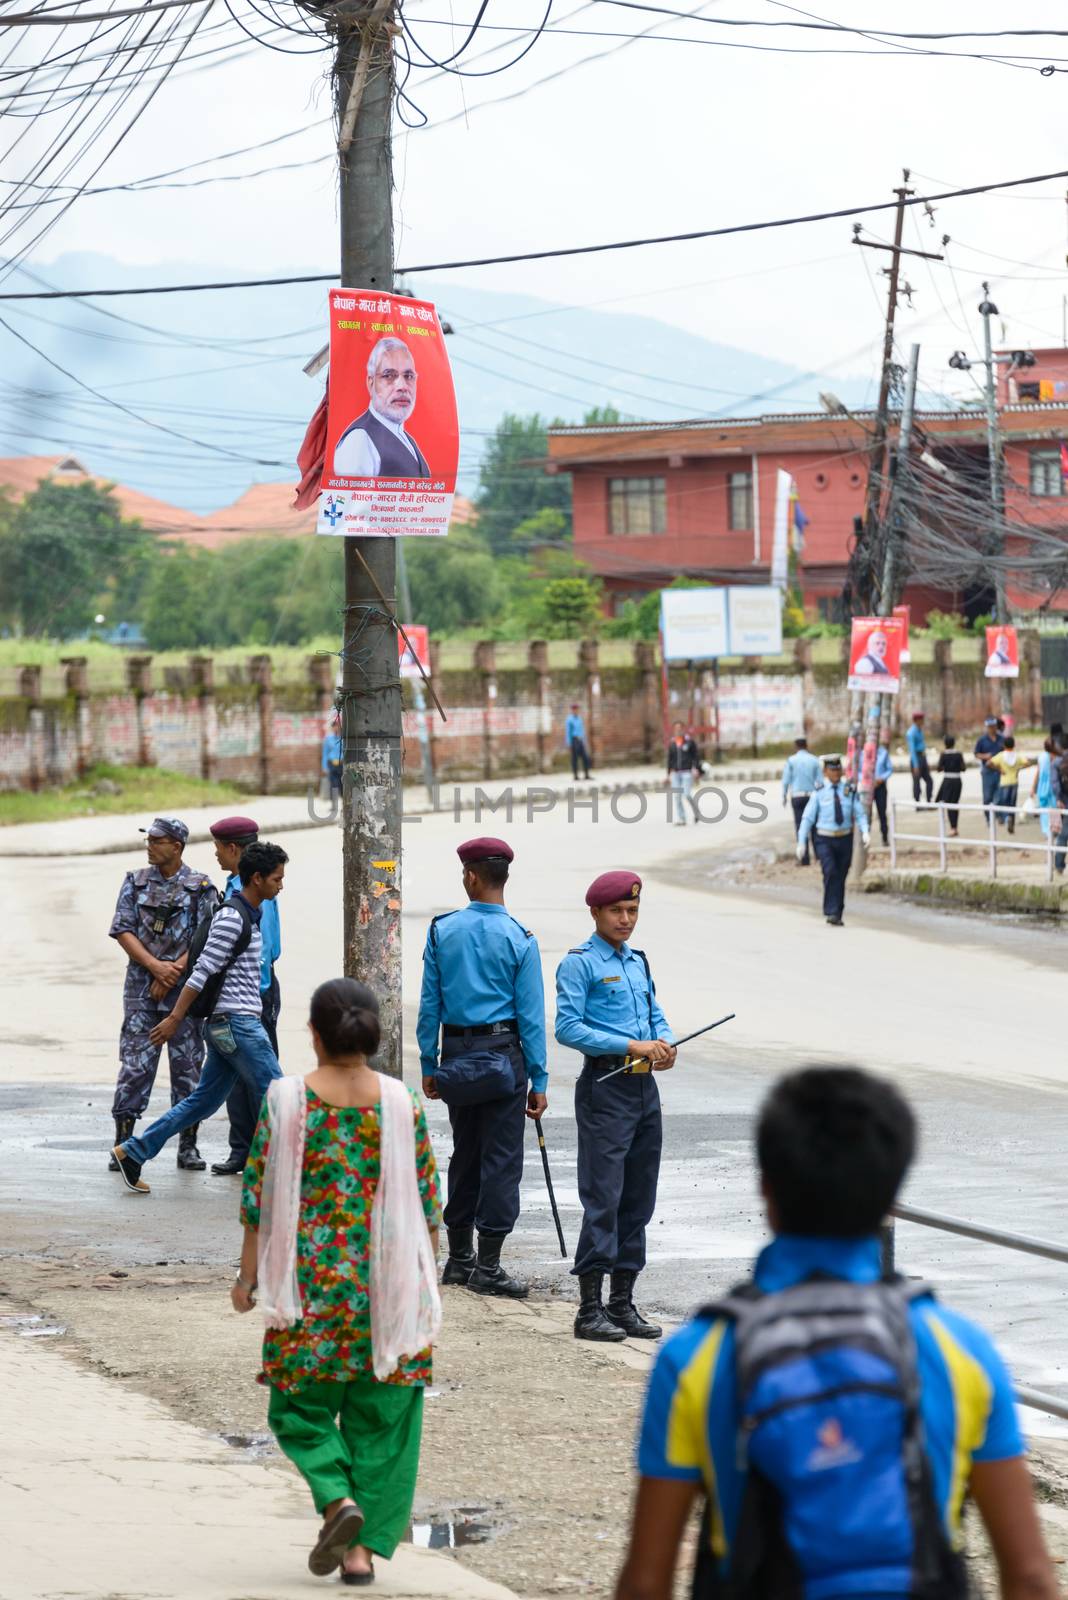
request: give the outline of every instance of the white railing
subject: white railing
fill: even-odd
[[[899,841],[938,847],[941,871],[947,871],[949,851],[955,847],[964,848],[980,846],[988,850],[990,876],[996,878],[999,851],[1037,852],[1045,858],[1047,883],[1054,882],[1055,856],[1064,854],[1068,846],[1058,847],[1056,841],[1059,812],[1049,810],[1050,832],[1038,841],[1028,842],[998,835],[999,819],[1011,814],[1017,817],[1037,815],[1025,807],[977,803],[900,801],[889,797],[889,844],[891,869],[897,867],[897,845]],[[988,838],[949,836],[946,827],[946,811],[961,812],[985,812],[988,820]],[[914,811],[921,809],[938,813],[938,834],[902,832],[898,826],[897,813],[899,808]]]

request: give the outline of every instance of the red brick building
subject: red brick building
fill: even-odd
[[[572,475],[575,552],[604,580],[609,609],[670,583],[679,574],[719,583],[769,583],[778,469],[791,473],[808,523],[798,575],[807,612],[832,621],[839,616],[855,522],[864,512],[872,412],[836,415],[821,412],[740,419],[552,428],[546,470]],[[999,368],[1007,517],[1063,530],[1068,545],[1068,498],[1061,469],[1060,442],[1068,439],[1068,350],[1036,351],[1036,365],[1008,376]],[[931,455],[970,478],[980,502],[985,498],[986,424],[983,410],[921,412],[916,419]],[[989,608],[989,597],[911,585],[904,594],[919,622],[931,608],[976,613]],[[1010,586],[1012,608],[1026,611],[1048,599]],[[1066,593],[1055,609],[1068,610]]]

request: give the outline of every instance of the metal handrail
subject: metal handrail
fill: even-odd
[[[888,831],[891,869],[896,870],[898,841],[914,842],[938,848],[941,872],[947,871],[949,849],[976,847],[988,849],[991,877],[997,878],[997,856],[999,851],[1039,852],[1045,857],[1047,882],[1054,882],[1055,856],[1059,853],[1052,824],[1044,839],[1030,842],[998,837],[998,822],[1003,815],[1026,816],[1035,814],[1026,806],[998,805],[993,798],[988,802],[918,802],[900,801],[891,797],[889,801]],[[987,812],[988,837],[950,837],[945,831],[945,812]],[[922,809],[938,812],[938,831],[936,835],[901,832],[897,824],[897,810],[900,805],[906,809],[911,805],[914,811]],[[1053,816],[1060,808],[1042,807]]]
[[[891,1214],[893,1218],[997,1245],[1009,1249],[1068,1264],[1068,1248],[1030,1236],[970,1223],[962,1219],[905,1205],[899,1204],[893,1207]],[[1024,1406],[1068,1420],[1068,1401],[1026,1385],[1014,1384],[1016,1399]],[[893,1251],[892,1237],[889,1248]]]

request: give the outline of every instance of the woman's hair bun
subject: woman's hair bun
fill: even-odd
[[[381,1031],[377,998],[367,986],[348,978],[336,978],[319,986],[312,997],[309,1020],[329,1054],[338,1056],[360,1054],[370,1057],[378,1050]]]

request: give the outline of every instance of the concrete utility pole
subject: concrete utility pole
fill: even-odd
[[[380,999],[383,1042],[375,1066],[399,1078],[402,1073],[401,946],[402,752],[401,689],[395,615],[396,546],[392,538],[345,537],[345,608],[342,661],[344,973],[368,984]],[[340,192],[341,280],[345,287],[393,291],[393,248],[391,123],[394,89],[394,0],[376,0],[333,11],[337,33],[336,82]]]

